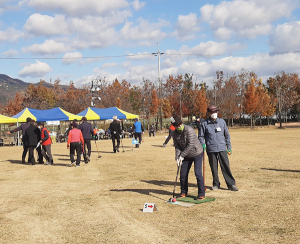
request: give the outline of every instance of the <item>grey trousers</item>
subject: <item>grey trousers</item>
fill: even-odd
[[[217,186],[220,187],[220,183],[218,173],[218,161],[220,164],[221,170],[225,181],[227,185],[227,187],[232,187],[230,186],[235,185],[235,180],[231,173],[227,151],[224,151],[220,152],[213,152],[207,153],[211,170],[213,179],[213,186]]]
[[[45,159],[49,162],[53,162],[53,159],[51,151],[51,144],[47,145],[42,145],[42,149],[41,153]]]

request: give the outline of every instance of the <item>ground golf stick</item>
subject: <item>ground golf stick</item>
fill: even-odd
[[[203,150],[203,177],[204,187],[205,185],[205,154]],[[205,190],[206,192],[206,188],[205,186]]]
[[[122,138],[121,140],[122,149],[123,151],[121,152],[125,152],[123,146]]]
[[[98,158],[102,158],[101,157],[99,153],[98,147],[95,139],[95,142],[98,154]]]
[[[173,195],[173,199],[175,196],[175,190],[177,181],[180,168],[180,165],[178,165],[177,173],[174,186]]]

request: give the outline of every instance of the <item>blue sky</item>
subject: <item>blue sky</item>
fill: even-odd
[[[300,0],[242,0],[222,1],[212,0],[202,1],[188,0],[184,1],[158,0],[141,1],[137,0],[32,0],[0,0],[0,73],[28,82],[35,83],[42,79],[48,82],[59,78],[62,84],[67,84],[72,80],[78,88],[96,78],[104,78],[109,81],[125,79],[133,85],[139,85],[143,78],[158,82],[158,59],[152,53],[157,52],[158,47],[164,53],[161,57],[161,77],[164,81],[169,75],[192,74],[197,83],[203,81],[210,85],[216,78],[216,70],[222,70],[226,76],[238,73],[243,69],[256,72],[264,81],[278,71],[300,73]]]

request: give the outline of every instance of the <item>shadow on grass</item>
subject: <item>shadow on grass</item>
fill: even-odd
[[[150,145],[153,147],[163,147],[163,145]]]
[[[155,185],[162,186],[170,185],[174,186],[175,182],[174,180],[174,182],[170,181],[165,181],[151,180],[149,181],[143,180],[140,181],[142,182]],[[189,187],[198,187],[196,186],[198,185],[194,184],[189,183]],[[178,183],[177,181],[177,186],[180,185],[179,181]]]
[[[260,168],[263,170],[269,170],[276,171],[289,172],[300,173],[300,170],[288,170],[282,169],[268,168]]]
[[[112,189],[109,191],[122,192],[133,192],[145,195],[154,197],[164,201],[168,199],[164,199],[157,196],[152,195],[151,193],[161,195],[172,195],[172,192],[163,190],[151,189]]]

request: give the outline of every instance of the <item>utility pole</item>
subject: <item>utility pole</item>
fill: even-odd
[[[159,89],[159,98],[161,101],[162,97],[162,83],[160,71],[160,55],[162,55],[165,53],[161,53],[159,50],[159,43],[157,43],[158,47],[158,49],[157,53],[152,53],[153,55],[158,57],[158,73]],[[162,129],[162,111],[161,104],[159,108],[160,123],[161,131]]]

